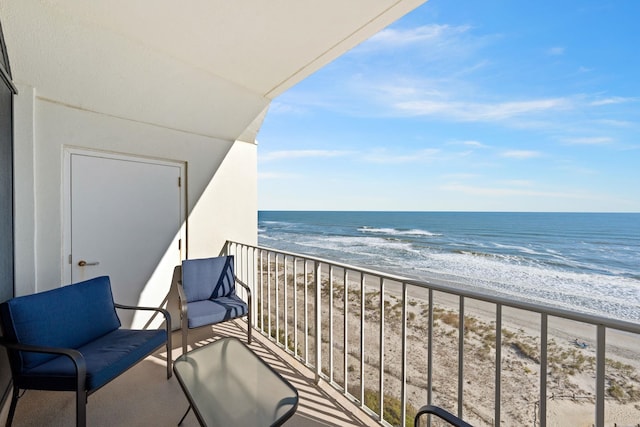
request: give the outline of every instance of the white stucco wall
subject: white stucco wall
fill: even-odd
[[[234,141],[264,108],[270,102],[262,95],[205,70],[196,63],[184,61],[155,49],[145,40],[133,38],[70,14],[57,2],[45,2],[34,0],[14,0],[0,3],[0,13],[15,82],[35,87],[39,98],[45,99],[140,122],[157,124],[166,127]]]
[[[14,97],[14,138],[16,142],[14,146],[14,218],[16,295],[21,295],[35,291],[36,275],[35,229],[36,225],[35,198],[35,177],[34,173],[35,149],[34,145],[33,88],[23,85],[18,85],[19,95]]]
[[[256,146],[251,142],[269,101],[262,95],[204,70],[197,65],[159,51],[141,39],[131,37],[68,14],[54,3],[22,0],[0,3],[0,12],[14,80],[20,90],[15,100],[15,172],[16,296],[54,288],[64,283],[63,223],[65,206],[63,199],[64,150],[68,147],[104,151],[181,162],[187,165],[188,232],[186,253],[191,257],[217,255],[228,238],[254,244],[257,239],[257,195]],[[235,142],[240,136],[245,142]]]
[[[183,162],[187,163],[188,235],[188,249],[190,257],[217,255],[228,238],[255,244],[257,232],[257,198],[256,145],[247,143],[227,141],[83,110],[37,98],[37,90],[21,85],[17,101],[20,112],[16,125],[16,181],[21,188],[16,203],[16,217],[21,219],[16,223],[16,258],[20,260],[16,280],[16,293],[20,295],[53,288],[62,285],[63,265],[67,255],[63,253],[63,156],[65,147],[78,147]]]

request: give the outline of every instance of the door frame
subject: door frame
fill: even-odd
[[[174,167],[178,167],[180,171],[180,220],[181,224],[180,231],[180,259],[184,261],[188,256],[187,252],[188,244],[187,185],[187,165],[185,161],[161,159],[152,157],[75,147],[63,147],[63,178],[62,205],[63,209],[62,216],[63,220],[62,233],[63,248],[61,261],[62,265],[62,284],[71,284],[72,270],[71,254],[72,249],[71,186],[72,182],[71,171],[71,160],[73,155],[79,155],[116,160],[128,161]]]

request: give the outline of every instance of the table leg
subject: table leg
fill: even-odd
[[[191,409],[192,409],[191,405],[190,404],[187,410],[183,416],[178,424],[178,426],[182,425],[182,423],[188,414]]]

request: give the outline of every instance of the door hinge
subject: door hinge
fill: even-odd
[[[181,177],[178,177],[178,187],[181,187]]]
[[[178,250],[179,250],[183,249],[181,247],[181,239],[179,239],[178,242]]]
[[[72,254],[69,254],[68,259],[68,263],[71,264],[72,264]]]

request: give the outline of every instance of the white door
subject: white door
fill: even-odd
[[[81,152],[68,152],[66,165],[68,172],[68,217],[66,214],[65,242],[68,246],[65,274],[70,284],[102,275],[110,276],[115,301],[123,304],[158,307],[166,305],[174,266],[181,263],[181,243],[184,206],[181,182],[184,167],[180,163],[162,162],[133,157],[115,156]],[[150,312],[138,312],[134,315],[128,311],[119,311],[120,318],[125,326],[143,327],[159,323],[160,319],[150,318]]]

